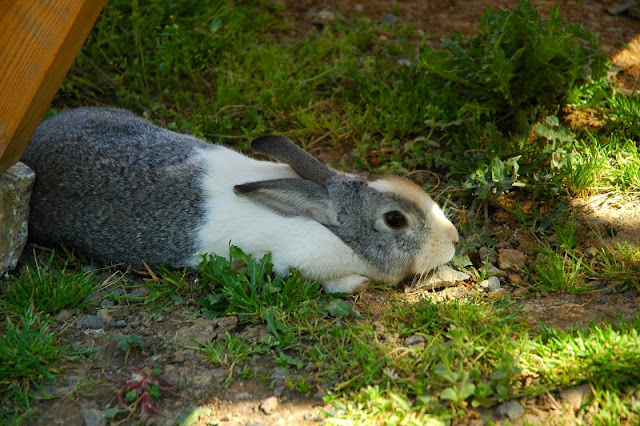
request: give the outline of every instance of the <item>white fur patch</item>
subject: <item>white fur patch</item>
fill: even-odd
[[[258,258],[271,252],[275,272],[284,276],[291,267],[297,268],[305,279],[325,283],[356,274],[365,275],[372,268],[338,237],[322,225],[310,219],[298,217],[283,217],[244,197],[236,195],[232,189],[235,185],[256,181],[283,178],[300,178],[293,169],[285,164],[255,160],[229,149],[219,146],[214,149],[203,150],[199,153],[207,166],[207,171],[202,181],[206,202],[205,224],[199,233],[200,243],[199,253],[214,253],[221,256],[228,256],[230,243]],[[349,281],[354,285],[363,283],[361,279]],[[351,291],[355,289],[339,286],[341,291]],[[194,264],[200,260],[195,257]]]

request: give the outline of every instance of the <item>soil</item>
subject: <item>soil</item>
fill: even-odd
[[[225,338],[225,332],[242,334],[247,340],[258,339],[268,331],[263,327],[238,324],[231,319],[213,320],[194,319],[195,301],[169,307],[159,316],[149,315],[147,306],[102,300],[94,305],[95,316],[87,317],[78,312],[64,311],[57,317],[63,339],[71,339],[77,348],[88,348],[93,351],[87,362],[79,363],[63,378],[47,386],[44,397],[31,405],[42,414],[41,418],[29,420],[26,424],[104,424],[99,411],[107,407],[132,366],[164,365],[164,378],[172,383],[183,384],[175,394],[169,393],[158,402],[163,414],[153,414],[145,421],[149,424],[176,424],[180,416],[198,406],[196,425],[275,425],[321,424],[323,417],[322,410],[333,410],[321,400],[327,390],[319,386],[306,396],[292,390],[286,384],[300,374],[313,375],[313,370],[276,367],[272,355],[262,355],[255,358],[255,368],[264,378],[233,380],[225,387],[226,370],[213,365],[189,346],[196,344],[188,337],[211,340]],[[302,38],[313,26],[320,26],[340,13],[348,17],[360,14],[377,21],[404,23],[411,22],[419,31],[419,35],[437,48],[441,38],[455,31],[472,36],[486,7],[510,7],[516,2],[504,0],[457,0],[446,2],[435,0],[384,0],[356,1],[286,0],[283,12],[293,16],[297,26],[289,36]],[[502,281],[503,291],[515,298],[535,328],[540,324],[567,329],[607,320],[615,322],[620,317],[628,320],[637,317],[640,298],[636,292],[611,284],[585,294],[549,293],[530,294],[520,283],[515,273]],[[640,85],[640,21],[625,14],[613,16],[606,12],[612,1],[561,1],[560,12],[566,20],[580,23],[588,30],[599,34],[601,46],[616,67],[611,77],[627,92],[635,91]],[[616,228],[618,239],[637,245],[640,238],[640,215],[636,200],[603,196],[575,202],[572,207],[582,212],[581,225],[585,227]],[[529,261],[536,255],[530,249],[535,242],[515,218],[498,204],[490,207],[488,216],[498,241],[525,254]],[[574,424],[575,412],[552,395],[522,402],[526,413],[522,419],[537,424],[561,423]],[[398,288],[398,295],[411,303],[424,298],[436,301],[468,297],[478,285],[470,280],[438,291],[411,291]],[[353,297],[353,302],[371,312],[379,312],[387,308],[388,294],[375,288]],[[141,336],[143,348],[134,347],[127,355],[108,334]],[[143,275],[129,274],[134,283],[123,287],[128,294],[144,295]],[[495,411],[478,412],[479,424],[496,419]],[[614,243],[611,239],[584,242],[584,249]],[[555,2],[532,1],[545,15]],[[119,416],[116,423],[135,424],[139,419]],[[176,337],[184,344],[178,346],[165,344]],[[104,322],[95,329],[91,321]]]

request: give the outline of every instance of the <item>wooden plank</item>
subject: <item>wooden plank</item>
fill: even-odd
[[[70,68],[105,4],[107,0],[0,0],[0,174],[17,162],[26,148],[34,131],[42,119],[50,103]]]

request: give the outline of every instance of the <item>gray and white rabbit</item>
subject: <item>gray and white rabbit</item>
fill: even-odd
[[[382,177],[372,180],[332,170],[287,139],[277,136],[259,136],[250,144],[255,151],[268,154],[284,163],[255,160],[228,148],[161,128],[125,110],[102,108],[80,108],[59,113],[39,126],[21,160],[37,172],[33,191],[29,229],[32,240],[47,244],[65,244],[101,264],[140,267],[145,262],[197,268],[203,252],[228,256],[230,243],[257,257],[271,252],[275,273],[285,276],[291,267],[297,268],[304,279],[321,282],[327,292],[352,292],[369,280],[395,283],[409,276],[422,274],[451,260],[459,234],[434,201],[415,184],[397,177]]]

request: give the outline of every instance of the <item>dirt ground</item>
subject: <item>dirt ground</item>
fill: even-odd
[[[267,332],[263,326],[238,326],[233,319],[184,321],[193,314],[195,302],[170,308],[159,317],[146,317],[144,306],[118,304],[104,299],[94,307],[103,327],[91,326],[90,319],[74,311],[63,311],[57,318],[65,338],[75,339],[77,348],[91,348],[94,352],[89,361],[78,365],[62,379],[49,385],[43,398],[32,405],[43,413],[41,418],[26,423],[49,425],[105,424],[102,411],[114,397],[114,391],[129,368],[124,365],[124,353],[107,334],[137,334],[142,338],[144,349],[131,351],[127,361],[129,367],[160,363],[164,365],[166,378],[173,383],[189,382],[177,395],[161,399],[164,416],[152,415],[147,424],[175,425],[179,416],[196,407],[200,410],[195,416],[197,425],[279,425],[320,424],[323,418],[320,409],[331,410],[321,400],[326,391],[320,387],[307,397],[291,390],[284,384],[302,372],[275,366],[272,355],[261,355],[255,362],[270,379],[233,380],[228,388],[224,385],[225,370],[211,365],[200,353],[189,348],[188,334],[203,339],[223,338],[227,330],[257,340]],[[341,12],[348,17],[358,13],[378,21],[393,23],[412,22],[428,42],[438,47],[440,39],[455,30],[471,36],[482,14],[490,6],[511,6],[516,2],[507,0],[399,1],[379,0],[357,1],[285,0],[285,13],[294,15],[297,26],[290,36],[302,37],[314,26],[321,26]],[[605,320],[630,319],[639,314],[640,298],[636,292],[605,286],[599,291],[586,294],[530,294],[507,280],[504,287],[518,299],[533,326],[540,323],[565,329]],[[618,81],[622,89],[630,92],[640,86],[640,21],[626,14],[611,16],[606,9],[617,4],[611,0],[560,1],[561,14],[566,20],[580,23],[588,30],[599,34],[601,48],[609,55],[615,68],[611,78]],[[636,245],[640,237],[640,216],[636,202],[604,196],[597,199],[576,201],[575,207],[585,206],[582,222],[584,226],[615,227],[620,238]],[[492,225],[499,241],[530,256],[529,244],[533,244],[514,218],[494,205],[489,212]],[[523,402],[526,412],[524,419],[536,424],[562,423],[573,424],[573,411],[547,397]],[[410,301],[427,296],[437,300],[466,297],[476,283],[463,282],[443,290],[417,293],[397,291]],[[385,296],[375,290],[369,290],[358,297],[357,302],[373,310],[386,308]],[[184,347],[166,346],[165,342],[177,336],[184,339]],[[545,14],[554,3],[550,1],[532,1]],[[144,296],[145,287],[122,290]],[[124,419],[121,424],[135,424],[137,419]],[[481,413],[487,419],[493,419],[491,412]],[[584,243],[597,246],[598,241]]]

